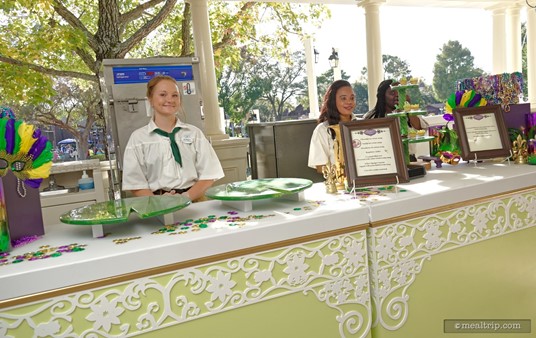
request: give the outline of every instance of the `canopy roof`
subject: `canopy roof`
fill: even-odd
[[[357,4],[361,5],[368,2],[373,3],[379,3],[391,6],[424,7],[462,8],[473,8],[490,9],[499,8],[512,5],[512,3],[516,3],[521,6],[527,6],[527,0],[252,0],[258,2],[279,2],[302,3],[308,3],[339,4],[346,4],[348,5]],[[536,0],[528,0],[529,3],[534,6],[536,5]],[[232,1],[242,1],[240,0],[229,0]]]

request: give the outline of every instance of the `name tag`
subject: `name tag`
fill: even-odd
[[[186,144],[189,144],[193,143],[193,139],[190,135],[186,135],[182,137],[182,142]]]

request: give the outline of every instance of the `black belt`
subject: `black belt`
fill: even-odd
[[[159,189],[153,192],[154,195],[162,195],[170,192],[175,191],[175,193],[181,194],[189,190],[192,187],[187,187],[189,188],[181,189],[170,189],[172,190]]]

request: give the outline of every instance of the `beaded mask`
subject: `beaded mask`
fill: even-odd
[[[9,169],[19,180],[23,181],[28,186],[34,188],[38,188],[44,178],[48,177],[52,163],[53,154],[51,150],[52,146],[46,137],[42,136],[40,130],[31,125],[19,120],[15,120],[12,110],[6,107],[0,107],[0,176],[4,176]]]

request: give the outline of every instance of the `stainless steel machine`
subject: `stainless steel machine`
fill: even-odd
[[[120,170],[125,147],[132,132],[148,123],[150,118],[150,108],[146,95],[146,83],[156,75],[168,75],[176,79],[180,87],[183,111],[187,114],[181,114],[180,119],[185,122],[196,126],[204,131],[203,103],[201,89],[199,67],[199,59],[195,57],[182,58],[160,57],[158,58],[132,59],[104,59],[103,79],[105,84],[104,102],[108,105],[107,109],[109,117],[108,125],[112,133],[116,161]]]
[[[309,147],[312,134],[317,124],[317,119],[307,119],[305,120],[299,120],[259,123],[250,123],[246,125],[250,141],[251,163],[251,175],[253,179],[262,178],[289,177],[296,177],[309,179],[315,182],[322,182],[324,177],[313,169],[308,167],[308,161]]]

